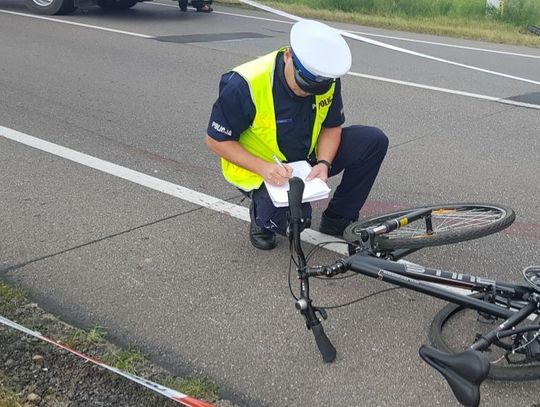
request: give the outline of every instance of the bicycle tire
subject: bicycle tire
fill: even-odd
[[[442,351],[450,353],[455,353],[464,350],[474,342],[475,338],[473,335],[479,332],[475,332],[468,338],[463,338],[463,333],[460,329],[459,340],[464,341],[459,345],[454,344],[449,345],[443,331],[451,319],[456,317],[460,313],[467,311],[477,314],[477,312],[460,305],[450,303],[441,309],[433,319],[429,329],[429,339],[431,344],[436,348]],[[497,365],[490,362],[490,370],[488,376],[491,380],[512,381],[524,381],[540,379],[540,360],[529,364],[510,365],[512,364]],[[483,352],[491,358],[496,358],[496,345],[490,346],[491,352]],[[481,298],[483,294],[473,294],[472,297]],[[535,322],[538,323],[538,317]]]
[[[468,203],[453,204],[431,205],[404,210],[361,220],[353,223],[346,228],[343,235],[345,240],[351,243],[360,241],[360,231],[367,227],[380,224],[388,220],[396,218],[417,210],[432,208],[433,232],[428,235],[425,230],[425,221],[421,219],[388,233],[373,237],[378,250],[387,251],[398,249],[416,249],[427,247],[451,244],[478,238],[497,232],[511,225],[516,218],[513,209],[500,205]],[[423,230],[419,227],[423,224]]]

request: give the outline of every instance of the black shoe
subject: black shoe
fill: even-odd
[[[196,8],[197,13],[198,12],[209,13],[213,11],[213,8],[208,5],[204,5],[204,6]]]
[[[254,211],[254,206],[253,201],[250,206],[250,228],[249,232],[250,240],[253,246],[259,249],[264,250],[273,250],[276,246],[276,238],[275,233],[270,231],[267,229],[261,228],[256,225]]]
[[[322,215],[319,230],[322,233],[335,236],[339,236],[343,235],[343,232],[347,226],[351,224],[353,220],[342,218],[334,218],[327,215],[325,210]]]

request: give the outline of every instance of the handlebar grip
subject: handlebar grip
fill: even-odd
[[[336,350],[326,335],[322,326],[323,325],[319,323],[311,327],[311,329],[314,335],[316,343],[322,356],[324,362],[329,363],[334,362],[336,355]]]
[[[304,182],[300,178],[296,177],[292,177],[289,181],[289,187],[288,196],[291,219],[292,222],[297,222],[301,220],[303,215],[302,210],[302,199],[304,188]]]

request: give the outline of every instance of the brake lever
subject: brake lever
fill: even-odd
[[[318,313],[319,313],[323,320],[326,320],[328,318],[328,314],[326,310],[323,308],[317,307],[313,307],[314,311]]]

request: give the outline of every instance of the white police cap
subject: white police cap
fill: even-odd
[[[314,76],[330,78],[338,78],[343,76],[351,69],[352,58],[350,50],[346,42],[339,32],[335,29],[317,21],[311,20],[301,20],[294,24],[291,30],[290,37],[290,42],[292,50],[303,66]]]

